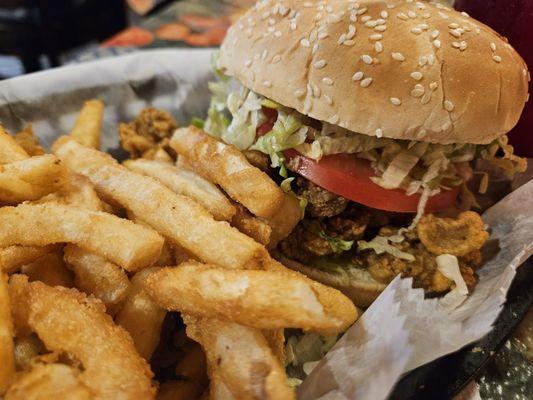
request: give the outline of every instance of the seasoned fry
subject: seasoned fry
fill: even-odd
[[[144,290],[144,285],[148,277],[155,272],[159,270],[158,268],[147,268],[137,273],[132,279],[127,293],[127,297],[122,308],[116,316],[116,322],[130,334],[133,340],[138,353],[147,360],[150,360],[153,353],[159,342],[160,338],[162,324],[167,312],[163,308],[156,304]]]
[[[38,363],[33,365],[31,371],[21,374],[5,395],[5,400],[46,400],[50,399],[73,400],[89,400],[93,399],[91,392],[87,386],[81,382],[79,375],[79,371],[64,364],[48,364]]]
[[[22,337],[15,338],[14,347],[15,364],[17,370],[25,370],[29,368],[34,360],[40,353],[45,351],[44,345],[35,334],[30,335]]]
[[[56,251],[48,254],[29,264],[22,267],[21,272],[28,276],[31,281],[39,281],[45,283],[50,286],[55,286],[74,287],[74,278],[72,272],[68,270],[64,262],[60,251]]]
[[[58,159],[52,155],[43,155],[9,163],[0,166],[0,202],[13,204],[29,200],[35,200],[52,192],[57,189],[62,177],[63,168]]]
[[[264,218],[272,217],[282,206],[284,195],[283,191],[263,172],[250,164],[244,155],[234,147],[220,142],[195,127],[191,126],[176,130],[170,142],[171,147],[179,154],[185,156],[194,168],[215,183],[221,186],[230,197],[242,204],[255,215]]]
[[[14,138],[19,146],[23,148],[26,153],[30,156],[37,156],[46,154],[46,152],[34,134],[32,124],[27,124],[22,131],[15,134]]]
[[[103,121],[104,105],[100,100],[93,99],[86,102],[81,110],[71,133],[71,136],[81,144],[88,147],[99,149],[100,147],[100,133]]]
[[[22,147],[18,145],[15,139],[5,131],[3,127],[0,124],[0,164],[23,160],[29,158],[28,154]]]
[[[198,319],[186,317],[187,331],[188,336],[201,344],[206,354],[209,367],[210,376],[217,381],[217,375],[233,396],[237,399],[254,399],[261,398],[282,400],[283,399],[295,399],[294,391],[287,385],[287,378],[285,371],[280,362],[272,353],[267,342],[259,330],[247,327],[231,322],[209,319]],[[215,399],[216,391],[212,390],[211,397]]]
[[[177,376],[184,377],[200,386],[201,388],[205,388],[208,383],[206,359],[205,354],[198,343],[192,342],[186,350],[185,356],[177,363],[175,371]]]
[[[41,257],[52,252],[60,249],[60,245],[34,246],[20,246],[16,245],[7,247],[0,248],[0,271],[4,271],[8,274],[15,272],[24,265],[31,263]]]
[[[247,211],[245,207],[237,203],[235,203],[236,212],[231,221],[232,225],[261,244],[266,245],[271,241],[272,229],[270,225],[262,219],[255,217]]]
[[[223,193],[213,184],[191,171],[177,168],[171,164],[156,161],[140,159],[124,161],[123,165],[135,172],[155,178],[175,192],[191,198],[203,206],[218,220],[224,220],[229,221],[235,213],[235,209]]]
[[[198,398],[202,394],[203,388],[197,385],[196,383],[184,380],[173,380],[162,383],[158,390],[156,400],[190,400]]]
[[[105,313],[103,305],[98,300],[90,298],[74,289],[52,288],[40,282],[26,283],[29,309],[28,314],[28,323],[39,336],[49,350],[70,353],[82,363],[84,369],[79,378],[98,398],[149,399],[153,397],[154,391],[151,385],[152,374],[147,364],[136,352],[130,336],[121,328],[116,326],[109,315]]]
[[[249,270],[231,270],[190,261],[175,268],[165,268],[155,273],[148,278],[146,286],[148,292],[157,303],[167,309],[203,317],[227,319],[245,325],[263,329],[283,328],[287,327],[298,328],[326,333],[335,333],[342,332],[356,320],[357,312],[352,303],[346,298],[347,303],[351,304],[351,312],[347,314],[331,310],[328,314],[309,280],[296,275],[271,271]],[[344,295],[338,293],[342,303]]]
[[[272,229],[272,233],[268,247],[270,249],[275,248],[279,241],[287,237],[293,230],[301,219],[302,217],[302,212],[299,205],[299,201],[292,195],[284,193],[284,197],[282,205],[277,213],[266,220]]]
[[[14,329],[17,337],[26,337],[32,334],[32,331],[28,324],[29,312],[29,306],[28,279],[27,275],[17,274],[11,276],[9,280],[9,296],[10,296]]]
[[[82,249],[74,245],[67,245],[64,249],[64,259],[74,273],[75,276],[74,281],[78,289],[88,294],[93,295],[101,300],[105,305],[109,313],[114,314],[119,304],[125,299],[129,284],[129,280],[125,272],[118,266],[97,255]]]
[[[272,329],[270,330],[262,330],[263,335],[267,341],[274,355],[278,358],[280,362],[284,365],[285,361],[285,340],[284,329]]]
[[[88,179],[81,175],[69,172],[60,190],[61,201],[65,204],[70,205],[93,211],[104,211],[103,205],[92,185]]]
[[[163,238],[154,231],[107,213],[88,211],[73,207],[51,203],[38,205],[24,204],[14,207],[6,207],[0,208],[0,247],[16,245],[41,246],[63,242],[75,244],[96,254],[100,255],[117,264],[130,272],[150,265],[159,257],[163,243]]]
[[[477,213],[470,211],[465,211],[459,215],[456,219],[438,217],[432,214],[426,214],[422,217],[417,226],[417,232],[421,242],[431,253],[438,255],[445,254],[449,254],[457,256],[464,256],[472,252],[480,249],[487,240],[489,236],[488,232],[485,230],[483,221]]]
[[[137,215],[141,215],[144,221],[163,235],[183,247],[202,260],[221,265],[228,268],[257,268],[268,256],[266,249],[223,221],[215,221],[207,211],[189,198],[177,194],[155,180],[135,173],[120,165],[108,155],[91,149],[85,148],[69,138],[61,138],[54,145],[54,150],[69,168],[88,177],[95,186],[99,193],[111,198]]]
[[[14,377],[15,371],[14,346],[13,342],[14,332],[13,322],[11,312],[11,302],[8,290],[7,275],[1,272],[0,273],[0,396],[5,392]]]

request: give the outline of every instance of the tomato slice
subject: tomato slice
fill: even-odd
[[[265,116],[266,116],[267,120],[257,128],[256,132],[258,136],[262,136],[271,131],[277,119],[278,114],[276,109],[274,109],[266,107],[262,107],[262,111]]]
[[[295,150],[291,149],[284,152],[290,169],[329,191],[366,206],[382,210],[397,212],[416,212],[418,203],[421,195],[416,194],[409,196],[402,189],[386,189],[372,182],[370,178],[376,175],[369,162],[349,154],[340,154],[324,156],[319,162],[302,155]],[[444,190],[428,199],[425,210],[431,212],[442,210],[455,203],[460,188],[454,188],[450,190]]]

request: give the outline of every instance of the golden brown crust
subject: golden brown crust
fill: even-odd
[[[278,1],[262,0],[231,28],[222,46],[220,66],[252,90],[316,119],[329,122],[366,135],[442,143],[488,143],[498,136],[509,131],[517,122],[527,97],[527,67],[516,51],[490,28],[467,16],[441,5],[393,0],[332,1],[326,6],[309,2],[292,0]]]

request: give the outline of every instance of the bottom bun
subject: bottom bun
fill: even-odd
[[[375,280],[368,271],[361,269],[356,271],[358,276],[348,280],[332,272],[325,271],[317,268],[306,266],[298,262],[280,255],[277,255],[278,260],[287,267],[303,274],[314,280],[336,289],[340,291],[350,298],[355,305],[359,307],[368,307],[379,295],[383,290],[388,286]]]

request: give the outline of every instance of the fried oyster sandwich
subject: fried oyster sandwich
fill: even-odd
[[[526,101],[529,75],[525,63],[505,39],[480,22],[435,2],[394,0],[284,1],[259,1],[229,31],[215,62],[219,80],[210,84],[213,96],[204,128],[209,134],[244,151],[250,161],[275,177],[283,189],[296,195],[305,213],[301,223],[274,249],[277,256],[288,266],[345,292],[358,306],[368,306],[396,275],[413,278],[413,286],[423,288],[428,295],[443,295],[458,287],[472,289],[476,283],[476,270],[481,262],[481,248],[489,236],[478,213],[468,210],[477,204],[467,184],[477,173],[475,166],[480,159],[504,170],[508,175],[525,170],[525,161],[515,156],[505,134],[516,124]],[[490,183],[484,174],[478,189],[484,191]]]

